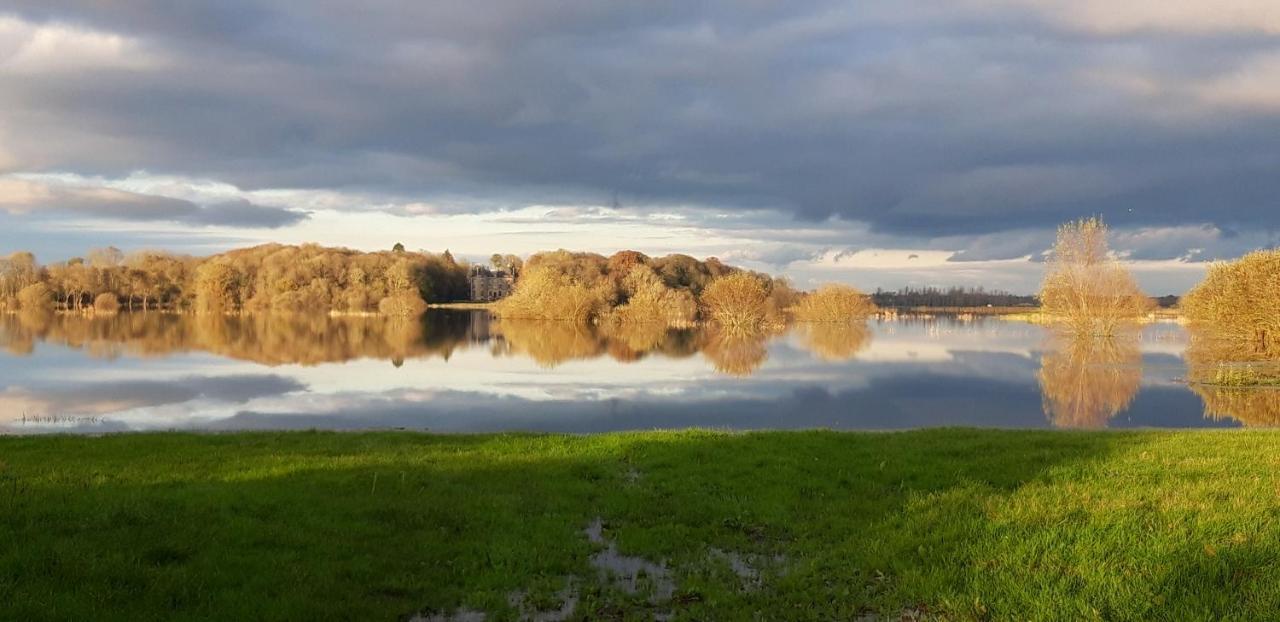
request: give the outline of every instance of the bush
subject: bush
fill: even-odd
[[[600,283],[595,287],[590,287],[581,280],[571,275],[562,273],[546,265],[528,268],[517,284],[515,292],[500,302],[494,309],[501,316],[515,318],[559,320],[586,323],[592,321],[610,306],[611,288],[608,283]]]
[[[119,301],[114,293],[104,292],[96,297],[94,303],[93,310],[98,313],[114,314],[118,312],[120,307]]]
[[[378,309],[383,315],[406,317],[416,317],[426,311],[427,305],[418,294],[411,292],[405,292],[385,297],[379,302]]]
[[[668,288],[659,275],[647,266],[638,265],[633,267],[622,283],[622,288],[627,296],[627,302],[615,308],[611,316],[615,321],[625,324],[658,324],[666,326],[689,326],[696,320],[697,304],[689,290]]]
[[[790,310],[797,321],[806,322],[846,322],[863,320],[875,310],[868,296],[855,288],[846,285],[830,284],[821,287],[816,291],[805,296]]]
[[[1242,350],[1240,354],[1253,358],[1260,354],[1269,357],[1280,356],[1280,250],[1255,251],[1235,261],[1215,264],[1209,270],[1205,279],[1183,298],[1181,305],[1182,311],[1195,328]]]
[[[1060,228],[1040,294],[1042,308],[1063,330],[1078,335],[1112,335],[1124,322],[1136,320],[1150,311],[1153,302],[1143,294],[1128,270],[1111,257],[1107,242],[1107,227],[1099,218],[1091,218],[1065,224]]]
[[[47,286],[42,283],[35,283],[25,287],[18,292],[17,299],[19,307],[25,310],[47,309],[52,307],[53,301],[52,293]]]
[[[732,331],[751,333],[758,332],[764,328],[767,317],[769,294],[769,289],[762,277],[746,272],[737,272],[715,279],[703,290],[701,302],[709,318],[725,329]]]

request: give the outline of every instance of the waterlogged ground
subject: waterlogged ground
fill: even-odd
[[[670,331],[647,328],[605,331],[560,323],[493,321],[483,312],[434,311],[415,322],[374,317],[208,316],[133,313],[110,317],[0,315],[0,432],[14,434],[66,431],[404,428],[447,432],[512,430],[584,432],[684,427],[886,429],[951,426],[1032,428],[1221,427],[1270,425],[1276,417],[1279,390],[1242,390],[1186,384],[1197,371],[1185,330],[1175,323],[1149,324],[1139,332],[1108,341],[1055,339],[1041,326],[995,318],[915,317],[873,321],[861,326],[803,326],[762,338],[736,338],[700,330]]]

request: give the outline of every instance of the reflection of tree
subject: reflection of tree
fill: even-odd
[[[137,356],[151,356],[198,350],[268,365],[336,362],[362,358],[374,358],[396,361],[434,355],[446,356],[468,340],[469,321],[441,315],[417,319],[379,316],[342,316],[264,313],[233,315],[213,314],[123,313],[111,316],[70,314],[6,315],[0,322],[0,340],[12,351],[30,353],[30,344],[36,339],[86,351],[94,356],[112,357],[127,353]]]
[[[552,367],[569,360],[598,357],[605,351],[605,343],[592,326],[577,322],[512,319],[494,320],[490,330],[503,338],[512,352],[526,355],[545,367]]]
[[[1108,420],[1129,406],[1138,391],[1142,376],[1141,357],[1136,333],[1103,337],[1079,336],[1058,336],[1042,359],[1038,377],[1042,391],[1044,411],[1056,427],[1104,427]]]
[[[719,329],[708,333],[702,350],[707,359],[711,361],[716,370],[725,374],[737,376],[748,376],[755,372],[765,361],[768,355],[765,345],[768,336],[762,333],[725,330]]]
[[[820,359],[828,361],[842,361],[851,359],[871,344],[871,333],[866,323],[860,322],[811,322],[799,324],[797,330],[803,346]]]
[[[1217,420],[1230,418],[1252,427],[1280,427],[1280,364],[1275,355],[1260,349],[1240,346],[1239,341],[1202,329],[1194,329],[1192,333],[1186,356],[1188,368],[1188,381],[1191,388],[1203,401],[1206,417]]]
[[[158,356],[198,350],[266,365],[300,364],[311,365],[365,358],[388,360],[398,365],[407,359],[437,356],[447,359],[456,350],[471,343],[490,343],[494,355],[522,355],[548,368],[570,360],[609,356],[621,362],[635,361],[655,353],[671,358],[685,358],[702,351],[721,372],[739,375],[751,373],[765,360],[765,334],[733,336],[723,331],[688,328],[673,329],[654,323],[613,323],[597,325],[552,321],[507,319],[491,321],[480,313],[432,312],[418,319],[374,315],[340,316],[276,313],[238,314],[123,313],[112,315],[84,315],[76,313],[0,314],[0,346],[17,356],[30,354],[38,340],[78,349],[97,357]],[[830,355],[852,353],[866,341],[855,332],[845,334],[839,331],[818,338]]]

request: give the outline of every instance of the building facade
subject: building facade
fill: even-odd
[[[515,276],[506,270],[493,270],[483,266],[472,266],[469,276],[470,292],[472,301],[485,302],[495,301],[510,295],[514,288],[515,282]]]

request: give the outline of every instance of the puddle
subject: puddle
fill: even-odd
[[[767,556],[754,554],[743,554],[712,547],[709,551],[709,558],[725,561],[742,582],[744,591],[756,591],[764,586],[763,571],[780,567],[787,559],[782,555]]]
[[[524,591],[515,591],[508,595],[508,604],[519,611],[519,620],[527,622],[562,622],[569,619],[575,611],[579,601],[579,595],[574,581],[571,578],[565,588],[556,593],[556,598],[561,604],[559,608],[554,610],[540,611],[528,602],[528,593]]]
[[[431,614],[419,613],[410,618],[408,622],[484,622],[487,617],[487,613],[463,608],[457,610],[452,614],[435,613]]]
[[[584,531],[591,543],[606,546],[605,550],[593,554],[590,560],[592,565],[597,568],[603,578],[629,594],[637,594],[646,584],[651,590],[649,599],[651,603],[670,600],[675,590],[675,585],[665,564],[656,563],[641,557],[621,555],[617,549],[616,543],[604,537],[602,519],[597,517]]]

